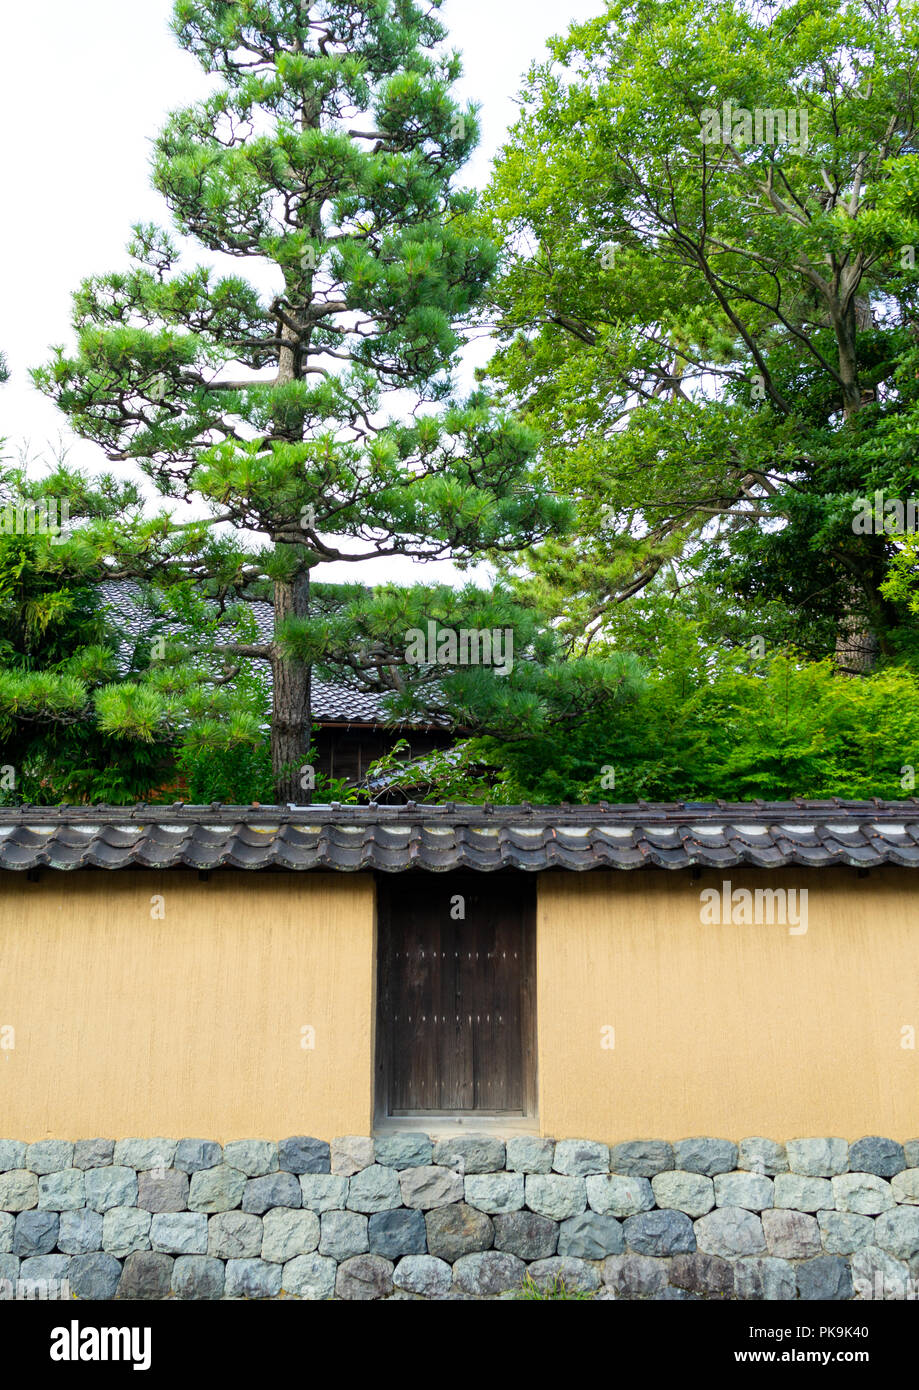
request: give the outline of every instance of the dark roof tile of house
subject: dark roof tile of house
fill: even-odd
[[[867,869],[887,864],[919,869],[919,799],[900,802],[817,801],[549,807],[449,805],[268,807],[198,806],[28,807],[0,809],[0,868],[9,870],[115,868],[385,871],[474,869],[571,870],[661,868],[726,870],[743,865],[763,868],[848,866]]]

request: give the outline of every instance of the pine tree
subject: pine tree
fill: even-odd
[[[259,656],[272,663],[272,761],[278,800],[303,800],[299,770],[309,747],[311,666],[334,648],[343,671],[405,687],[396,673],[405,644],[385,603],[382,635],[365,630],[369,609],[338,604],[333,622],[310,576],[319,563],[397,556],[458,561],[512,553],[562,527],[566,508],[540,491],[531,466],[537,440],[520,421],[502,416],[482,394],[457,401],[452,380],[462,340],[458,325],[482,299],[496,256],[488,240],[463,228],[474,199],[455,179],[478,138],[475,109],[461,109],[451,94],[460,60],[444,50],[439,0],[238,0],[177,0],[173,31],[216,82],[208,98],[171,116],[155,145],[153,179],[182,237],[255,267],[254,280],[201,266],[183,269],[175,236],[154,225],[135,226],[130,269],[87,280],[75,295],[76,354],[62,350],[34,376],[82,435],[101,444],[110,460],[135,460],[166,497],[207,503],[209,526],[164,533],[159,573],[173,582],[191,577],[221,602],[272,593],[276,623],[272,642],[223,640],[213,650],[226,663]]]

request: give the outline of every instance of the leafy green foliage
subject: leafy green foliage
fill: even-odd
[[[565,731],[564,739],[545,735],[516,742],[473,740],[465,757],[488,765],[494,784],[491,799],[507,802],[561,803],[818,798],[900,798],[914,786],[909,771],[919,768],[919,679],[910,672],[892,667],[859,679],[842,677],[831,662],[800,662],[787,654],[762,663],[707,659],[700,652],[651,677],[643,694],[615,711],[601,708]]]
[[[460,64],[444,47],[439,2],[329,0],[303,8],[297,0],[177,0],[174,33],[216,81],[208,98],[172,115],[155,143],[153,178],[181,235],[269,274],[278,292],[265,296],[244,276],[182,266],[174,236],[154,224],[135,227],[129,268],[87,280],[74,297],[74,352],[59,349],[34,380],[67,413],[74,428],[114,459],[135,461],[166,497],[204,503],[207,522],[164,526],[129,572],[181,587],[190,579],[228,610],[226,628],[209,650],[228,670],[236,656],[270,659],[273,669],[272,760],[277,798],[295,800],[310,727],[309,667],[321,645],[310,579],[317,565],[400,555],[466,563],[515,551],[565,527],[569,508],[546,492],[533,463],[535,432],[479,393],[458,400],[452,380],[462,340],[457,325],[482,300],[496,257],[488,237],[465,226],[475,199],[457,180],[477,138],[477,114],[450,95]],[[390,644],[385,663],[339,620],[335,646],[342,672],[396,673],[403,660],[404,633]],[[278,626],[274,642],[240,642],[235,604],[271,587]],[[119,716],[149,727],[155,711],[136,708]]]
[[[681,586],[703,580],[754,633],[761,613],[783,617],[780,638],[818,657],[834,650],[840,632],[871,630],[888,658],[915,646],[916,623],[881,585],[894,547],[886,536],[852,534],[853,504],[878,487],[899,498],[916,491],[915,437],[919,386],[915,317],[919,287],[919,163],[914,73],[919,7],[825,0],[755,6],[732,0],[613,0],[605,12],[552,45],[552,60],[533,68],[523,90],[523,113],[497,163],[482,224],[500,245],[500,275],[492,292],[501,346],[487,373],[543,434],[542,458],[556,491],[577,505],[577,547],[551,536],[526,563],[533,573],[528,589],[581,648],[617,625],[617,610],[660,576]]]

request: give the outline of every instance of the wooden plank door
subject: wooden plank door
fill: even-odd
[[[446,875],[397,876],[380,882],[377,1078],[378,1112],[384,1116],[440,1114],[530,1115],[535,1107],[535,1052],[534,981],[535,883],[528,876]]]

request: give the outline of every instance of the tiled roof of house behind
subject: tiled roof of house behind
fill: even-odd
[[[919,799],[900,802],[780,802],[552,807],[451,805],[270,807],[191,806],[33,807],[0,810],[0,868],[12,870],[102,868],[148,868],[427,871],[467,868],[487,872],[503,869],[546,870],[734,868],[743,864],[761,868],[850,866],[865,869],[890,864],[919,869]]]
[[[312,682],[312,717],[319,722],[385,726],[391,721],[383,707],[383,696],[341,683],[324,680],[314,674]],[[117,616],[121,631],[130,638],[140,639],[149,627],[151,619],[139,601],[137,585],[128,582],[114,581],[101,585],[105,602]],[[258,628],[257,642],[269,642],[273,637],[274,607],[266,601],[254,601],[246,605]],[[417,727],[417,721],[403,721],[392,727]]]

